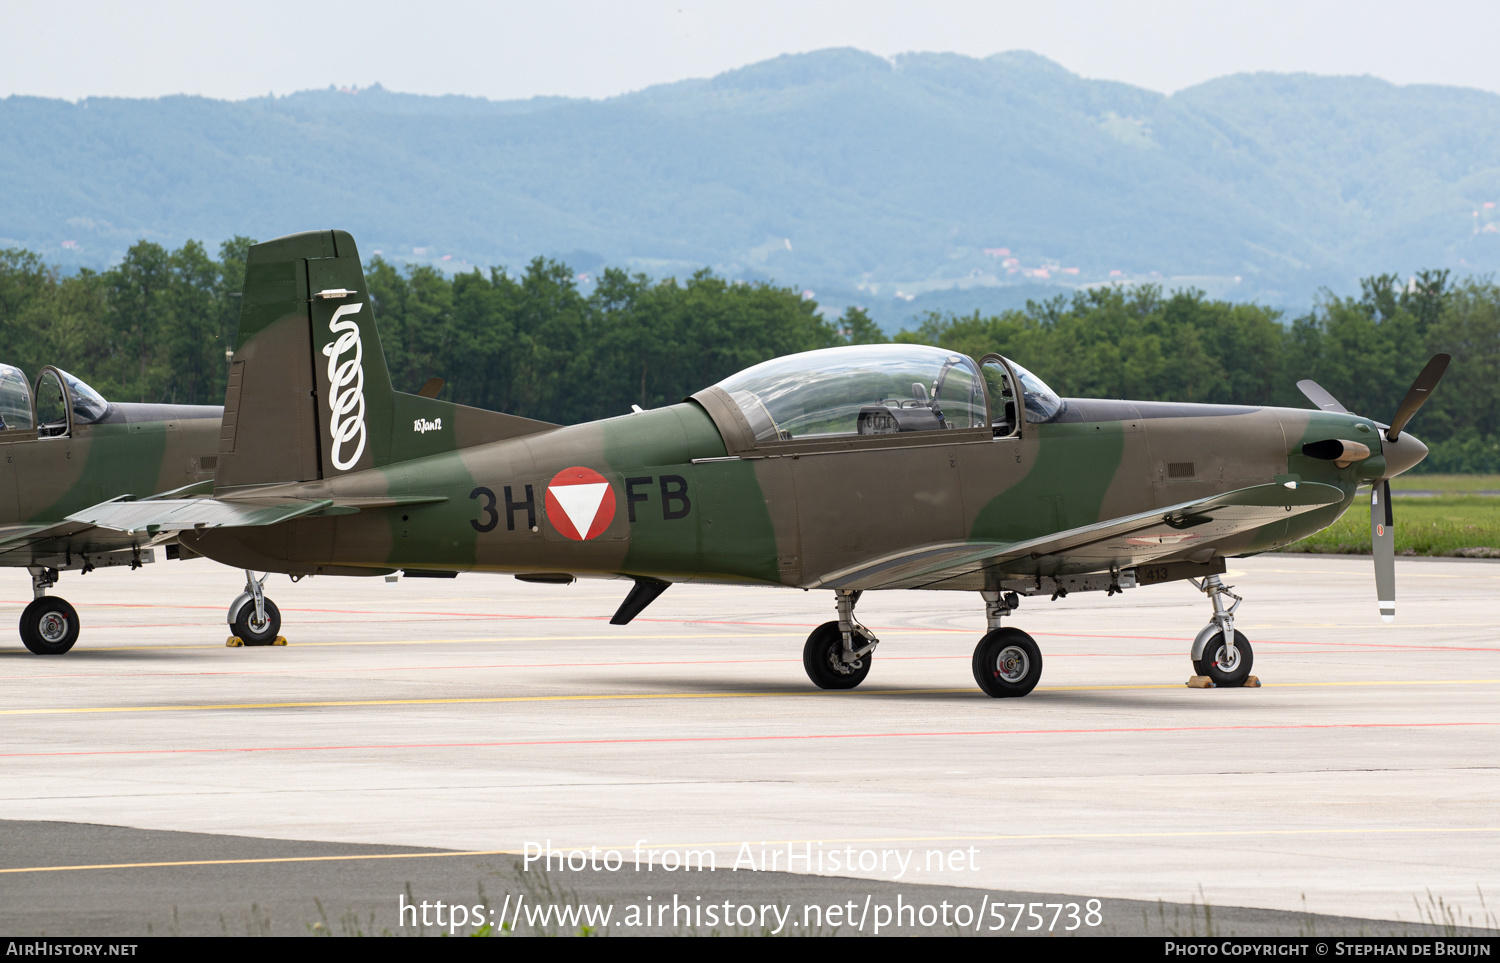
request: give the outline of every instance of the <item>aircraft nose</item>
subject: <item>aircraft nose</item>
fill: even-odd
[[[1391,478],[1401,474],[1421,462],[1428,455],[1429,448],[1411,433],[1402,432],[1394,443],[1382,438],[1382,452],[1387,464],[1386,478]]]

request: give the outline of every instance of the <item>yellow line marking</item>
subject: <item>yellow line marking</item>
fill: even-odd
[[[806,633],[798,631],[782,633],[733,633],[678,635],[576,635],[566,634],[546,636],[488,637],[449,639],[411,640],[369,640],[326,642],[304,642],[292,641],[289,645],[299,648],[348,646],[377,646],[550,641],[614,641],[661,640],[698,641],[712,639],[723,640],[790,637],[805,638]],[[214,644],[182,644],[127,646],[88,646],[88,651],[121,651],[223,649],[223,642]],[[917,634],[923,630],[885,630],[887,634]]]
[[[1338,828],[1223,831],[1219,830],[1097,833],[1056,833],[887,837],[861,837],[759,841],[760,846],[907,843],[989,842],[1035,840],[1080,840],[1259,837],[1418,835],[1423,834],[1481,834],[1500,833],[1500,827],[1390,827],[1386,828]],[[503,855],[524,855],[523,849],[481,850],[380,854],[365,854],[167,861],[0,868],[0,874],[207,866],[469,857]],[[739,849],[743,841],[654,844],[640,847],[641,855],[651,855],[665,850],[698,849]],[[636,844],[616,845],[553,846],[553,852],[588,851],[595,847],[601,852],[634,853]]]
[[[685,693],[635,693],[366,700],[346,700],[178,705],[68,707],[29,708],[0,710],[0,716],[273,709],[482,704],[512,703],[757,698],[824,696],[831,698],[947,694],[978,694],[977,688],[925,688],[876,690],[836,693],[815,690]],[[1452,679],[1448,680],[1388,680],[1264,683],[1263,688],[1461,685],[1500,684],[1500,679]],[[1180,683],[1037,687],[1037,692],[1065,692],[1131,690],[1188,690]]]

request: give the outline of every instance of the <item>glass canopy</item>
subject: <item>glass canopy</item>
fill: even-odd
[[[869,435],[984,427],[988,424],[980,372],[974,362],[964,355],[927,345],[884,344],[821,349],[770,360],[740,372],[719,383],[745,414],[757,441],[791,440],[842,435]]]

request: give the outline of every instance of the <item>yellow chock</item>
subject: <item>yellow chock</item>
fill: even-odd
[[[1218,687],[1209,676],[1196,675],[1189,678],[1186,685],[1193,688],[1213,688]],[[1262,684],[1257,676],[1252,675],[1247,677],[1241,687],[1252,688],[1260,688]]]
[[[226,647],[242,647],[244,643],[239,637],[231,636],[226,641]]]
[[[274,646],[285,646],[288,644],[286,638],[278,635],[271,644]],[[1258,685],[1258,682],[1254,684]]]

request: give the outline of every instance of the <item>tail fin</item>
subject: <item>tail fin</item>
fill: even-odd
[[[403,460],[547,429],[548,424],[393,391],[356,245],[347,231],[320,231],[291,235],[252,246],[248,256],[238,341],[231,364],[220,443],[216,491],[251,485],[330,478]]]

